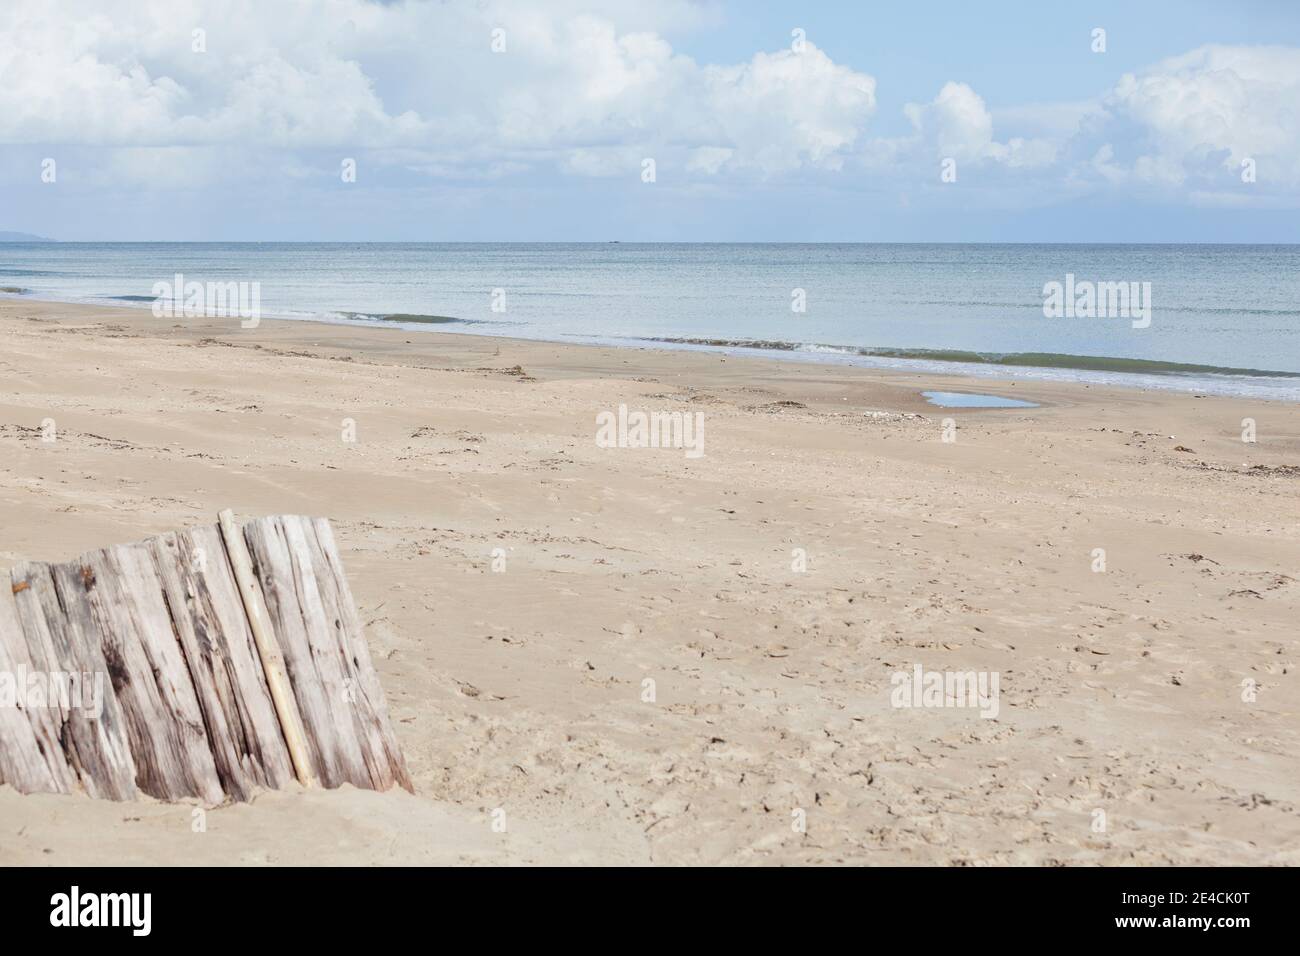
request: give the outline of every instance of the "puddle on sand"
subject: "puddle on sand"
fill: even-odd
[[[955,408],[1018,408],[1039,407],[1037,403],[987,394],[946,392],[938,391],[925,391],[921,393],[930,404],[942,407]]]

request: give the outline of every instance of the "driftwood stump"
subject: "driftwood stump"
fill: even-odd
[[[328,520],[280,515],[227,528],[235,537],[233,551],[217,526],[170,533],[137,544],[112,546],[63,564],[26,563],[12,569],[10,588],[0,588],[0,780],[23,792],[75,792],[122,801],[143,793],[163,800],[194,799],[207,804],[248,800],[258,788],[279,788],[296,776],[306,784],[412,789]]]

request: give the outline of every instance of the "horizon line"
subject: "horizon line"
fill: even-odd
[[[1091,240],[755,240],[580,240],[555,239],[443,240],[421,239],[385,240],[253,239],[61,239],[34,237],[30,239],[0,239],[0,246],[49,244],[72,245],[110,244],[133,245],[261,245],[265,244],[328,245],[636,245],[644,246],[665,245],[898,245],[1007,246],[1011,245],[1042,246],[1046,245],[1079,246],[1300,246],[1300,241],[1175,241],[1163,240],[1141,241]]]

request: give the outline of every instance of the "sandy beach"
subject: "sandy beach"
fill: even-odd
[[[66,560],[85,550],[213,521],[216,512],[322,515],[332,520],[417,793],[289,790],[210,810],[196,833],[192,806],[20,794],[0,786],[0,864],[582,863],[599,864],[1300,864],[1300,696],[1296,672],[1300,638],[1300,407],[1281,403],[1052,383],[925,376],[695,352],[605,348],[300,322],[155,319],[148,311],[0,300],[0,569],[25,559]],[[703,452],[598,446],[597,417],[620,408],[703,415]],[[967,707],[896,707],[894,674],[922,671],[997,674],[997,716]],[[1032,409],[938,409],[918,394],[928,388],[1010,395],[1042,404]],[[1258,442],[1241,441],[1245,418],[1254,419]]]

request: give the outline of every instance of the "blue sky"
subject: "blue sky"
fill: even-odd
[[[1121,74],[1208,43],[1300,45],[1300,5],[1288,0],[1245,0],[1241,2],[1206,2],[1202,0],[1129,0],[1122,2],[1061,3],[1044,0],[996,0],[986,4],[966,2],[887,3],[837,2],[795,3],[753,0],[725,5],[721,28],[681,35],[673,45],[700,59],[715,62],[737,61],[780,42],[794,25],[801,26],[833,59],[882,78],[881,114],[892,114],[906,102],[928,99],[943,81],[955,78],[972,84],[993,108],[1034,101],[1068,101],[1095,96]],[[1106,55],[1094,56],[1088,46],[1092,28],[1100,26],[1109,31]]]
[[[1300,6],[1276,0],[1236,3],[743,3],[487,0],[471,3],[304,0],[289,7],[239,0],[9,0],[0,11],[0,228],[75,240],[1179,241],[1300,242]],[[1105,52],[1094,51],[1093,29],[1105,29]],[[355,182],[340,172],[352,160]]]

